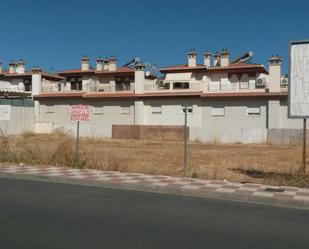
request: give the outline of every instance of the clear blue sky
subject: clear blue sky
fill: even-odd
[[[309,39],[309,2],[304,0],[282,1],[261,0],[253,1],[244,0],[180,1],[157,0],[153,1],[73,0],[68,1],[48,0],[24,0],[3,0],[1,4],[0,21],[1,25],[0,54],[0,61],[6,64],[13,59],[23,58],[27,63],[28,68],[34,65],[38,65],[47,70],[53,69],[58,70],[79,67],[79,60],[82,55],[87,54],[93,62],[98,55],[102,56],[116,55],[120,65],[137,56],[144,61],[155,63],[161,66],[186,62],[186,54],[189,48],[195,48],[199,55],[198,60],[202,63],[202,53],[209,48],[212,52],[226,48],[230,50],[232,58],[244,51],[249,50],[254,52],[254,62],[266,64],[267,57],[273,54],[280,54],[284,60],[284,71],[286,71],[288,41],[298,39]]]

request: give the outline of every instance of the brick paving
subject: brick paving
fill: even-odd
[[[118,186],[131,187],[134,189],[147,190],[156,190],[160,192],[164,192],[182,194],[187,194],[196,196],[215,197],[223,198],[225,197],[251,201],[263,202],[263,200],[268,203],[271,201],[278,204],[297,206],[302,206],[309,209],[309,189],[286,186],[273,186],[249,183],[236,183],[227,181],[215,180],[208,180],[188,178],[183,178],[167,176],[155,176],[138,173],[125,173],[114,171],[106,171],[77,169],[54,167],[37,167],[27,166],[5,165],[0,165],[0,174],[28,175],[29,176],[43,176],[51,178],[56,178],[77,180]]]

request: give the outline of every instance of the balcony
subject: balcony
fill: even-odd
[[[210,83],[206,83],[206,87],[205,91],[208,92],[228,92],[251,91],[265,91],[265,88],[267,88],[267,86],[262,86],[257,88],[256,84],[253,80],[253,82],[247,82],[227,83],[223,83],[217,82],[219,83],[214,82]]]
[[[107,84],[94,86],[91,86],[89,90],[91,91],[89,92],[134,92],[134,83],[132,83],[128,85],[111,85]]]
[[[202,91],[202,88],[203,82],[196,82],[192,83],[186,82],[164,82],[159,85],[146,85],[144,86],[144,90],[145,92],[162,91]]]

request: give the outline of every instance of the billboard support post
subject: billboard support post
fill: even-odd
[[[77,120],[77,128],[76,141],[76,145],[75,158],[77,162],[79,159],[79,132],[80,122],[81,121]]]
[[[306,132],[306,118],[304,118],[303,121],[303,161],[302,170],[301,170],[304,175],[306,172],[306,139],[307,141]]]
[[[184,109],[185,110],[184,121],[184,164],[183,175],[185,178],[187,171],[187,117],[188,107],[186,102]]]

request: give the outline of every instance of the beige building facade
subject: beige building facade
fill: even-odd
[[[197,64],[197,53],[191,50],[187,55],[187,63],[161,68],[160,72],[164,76],[159,78],[146,72],[143,64],[136,62],[131,65],[123,67],[118,67],[116,57],[97,58],[95,66],[91,66],[90,59],[86,56],[81,57],[81,68],[59,72],[57,81],[45,82],[38,80],[37,87],[33,94],[35,102],[36,114],[34,129],[38,133],[51,131],[57,128],[74,131],[76,127],[76,123],[70,120],[70,105],[83,104],[90,106],[90,121],[81,122],[81,135],[85,136],[111,138],[113,125],[145,125],[168,126],[184,126],[185,106],[187,106],[188,125],[190,130],[190,139],[204,142],[245,143],[261,143],[267,141],[268,132],[272,130],[296,130],[301,128],[301,121],[287,119],[287,82],[285,77],[281,75],[281,58],[273,55],[268,61],[268,70],[261,64],[247,63],[246,55],[231,61],[229,52],[225,49],[220,53],[216,52],[213,56],[208,50],[203,56],[203,64]]]

